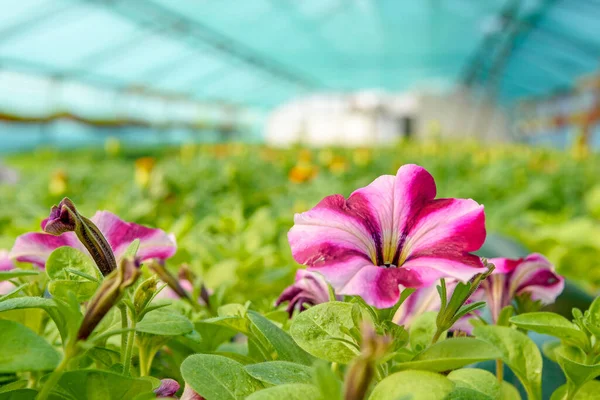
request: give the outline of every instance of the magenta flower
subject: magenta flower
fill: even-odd
[[[11,270],[15,268],[13,261],[9,257],[9,252],[3,249],[0,249],[0,271],[7,271]],[[2,281],[0,284],[0,295],[7,294],[16,287],[10,282],[8,281]]]
[[[470,253],[479,249],[485,240],[485,218],[482,206],[470,199],[435,199],[436,189],[433,177],[422,167],[415,165],[405,165],[398,170],[397,176],[383,175],[366,187],[356,190],[347,200],[341,195],[332,195],[325,198],[311,210],[295,216],[294,225],[288,235],[294,259],[312,270],[321,272],[339,295],[359,295],[369,304],[382,308],[393,306],[399,298],[402,289],[408,287],[420,288],[429,286],[442,277],[450,277],[465,281],[484,270],[480,258]]]
[[[120,220],[116,215],[106,211],[98,211],[91,219],[107,240],[114,254],[116,260],[120,259],[129,245],[136,239],[141,240],[137,256],[142,261],[154,258],[163,260],[171,257],[176,252],[176,245],[174,237],[159,229],[154,229]],[[10,257],[21,262],[29,262],[43,268],[49,255],[56,249],[63,246],[73,247],[87,254],[89,253],[74,233],[69,231],[56,236],[51,234],[34,232],[25,234],[18,237],[10,253]],[[50,217],[42,222],[42,229],[46,229],[50,226],[60,226],[68,222],[53,208]]]
[[[172,379],[162,379],[160,385],[154,392],[156,394],[156,398],[172,398],[177,392],[181,388],[178,382]]]
[[[311,306],[327,302],[329,301],[329,291],[327,283],[324,277],[320,274],[316,272],[312,272],[305,269],[301,269],[296,271],[295,283],[285,289],[281,294],[277,300],[275,306],[279,306],[282,302],[289,302],[287,310],[291,318],[294,310],[302,311],[306,309],[306,306]],[[339,300],[342,296],[337,296]]]
[[[485,300],[490,310],[493,322],[497,321],[500,311],[511,303],[517,296],[528,293],[534,301],[540,300],[543,305],[552,304],[564,289],[564,278],[556,273],[554,267],[544,256],[535,253],[521,259],[515,259],[500,258],[490,259],[489,262],[495,265],[494,271],[486,280],[481,283],[480,287],[472,296],[473,301]]]

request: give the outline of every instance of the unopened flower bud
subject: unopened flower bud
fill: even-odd
[[[141,313],[152,299],[157,290],[158,276],[154,275],[147,279],[139,285],[135,292],[134,297],[134,303],[135,309],[137,314]]]
[[[69,198],[64,198],[58,205],[52,207],[49,218],[42,222],[42,229],[46,232],[53,235],[60,235],[66,232],[75,232],[79,240],[87,249],[97,265],[102,274],[106,276],[116,269],[116,262],[115,257],[109,243],[94,223],[87,218],[79,214],[73,202]]]
[[[154,392],[156,394],[156,398],[170,398],[174,396],[180,388],[180,386],[178,382],[172,379],[162,379],[160,385]]]
[[[124,258],[121,262],[119,267],[108,276],[104,280],[92,299],[85,314],[77,336],[78,340],[83,340],[87,339],[111,308],[119,302],[123,294],[127,288],[133,285],[140,275],[140,263],[131,258]]]
[[[374,375],[378,360],[384,356],[392,344],[392,337],[377,335],[373,326],[367,323],[363,323],[361,327],[362,336],[361,347],[361,353],[352,364],[346,376],[345,381],[344,400],[362,400],[364,399]]]
[[[184,387],[184,391],[182,395],[180,400],[204,400],[204,398],[194,391],[190,386],[186,384]]]

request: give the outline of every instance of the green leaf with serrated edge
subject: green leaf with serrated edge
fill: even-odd
[[[436,322],[437,316],[437,312],[426,312],[416,317],[411,323],[409,330],[409,340],[412,351],[420,352],[430,345],[437,330],[437,326]],[[441,341],[447,336],[445,331],[440,338]]]
[[[541,399],[542,356],[539,350],[533,341],[526,335],[514,329],[506,327],[492,326],[477,326],[473,331],[476,337],[488,342],[496,347],[502,354],[502,359],[505,364],[509,366],[522,383],[531,400],[537,400]]]
[[[207,400],[233,400],[244,399],[254,392],[263,388],[263,384],[258,380],[249,375],[242,364],[222,356],[203,354],[197,354],[189,357],[184,360],[181,366],[181,373],[184,380],[191,388]]]
[[[550,335],[572,344],[576,345],[584,349],[588,349],[590,345],[587,335],[574,324],[562,316],[551,312],[534,312],[511,317],[510,322],[523,329],[530,330],[542,334]]]
[[[487,400],[496,400],[500,395],[501,387],[496,377],[488,371],[472,368],[466,368],[453,371],[447,375],[447,378],[454,382],[455,386],[453,393],[459,388],[468,389],[473,392],[469,398]]]
[[[57,384],[50,397],[51,400],[67,399],[88,400],[128,400],[133,399],[140,395],[153,393],[153,387],[152,382],[146,379],[129,377],[113,372],[102,370],[87,369],[66,372],[62,375]]]
[[[1,334],[0,347],[0,373],[8,373],[28,371],[42,371],[55,369],[60,360],[60,355],[49,343],[30,329],[16,322],[8,320],[0,320],[0,330]]]
[[[269,362],[259,363],[245,366],[246,371],[252,376],[257,379],[268,384],[277,385],[293,383],[312,383],[312,369],[307,366],[287,361],[271,361]]]
[[[451,338],[434,344],[415,356],[411,361],[395,365],[393,370],[425,370],[437,372],[448,371],[478,362],[500,358],[502,354],[496,347],[484,341],[474,338],[461,337],[457,338]]]
[[[415,400],[441,400],[451,393],[454,388],[454,383],[442,375],[427,371],[413,371],[409,370],[395,373],[387,377],[377,384],[370,396],[368,400],[395,400],[405,397]]]
[[[286,384],[265,389],[258,391],[247,397],[247,400],[310,400],[316,400],[320,398],[320,393],[317,387],[309,384],[296,383],[292,384]]]
[[[58,248],[51,253],[48,258],[45,265],[46,271],[50,279],[55,280],[61,280],[70,279],[73,275],[65,271],[65,269],[70,269],[80,271],[85,274],[96,277],[97,281],[101,279],[101,274],[94,262],[89,256],[74,248],[68,246],[64,246]],[[78,276],[75,280],[82,280]]]
[[[330,302],[317,305],[297,315],[293,320],[290,328],[290,332],[293,338],[299,346],[312,355],[333,362],[347,364],[359,353],[358,349],[349,343],[353,341],[352,337],[343,332],[342,328],[349,330],[355,327],[352,311],[353,304],[338,302]]]
[[[192,331],[194,328],[193,324],[184,316],[173,311],[169,311],[162,309],[147,313],[141,321],[136,325],[136,331],[153,335],[170,336],[176,336],[186,334]]]
[[[31,270],[11,269],[13,270],[1,271],[0,272],[0,282],[5,281],[16,278],[39,275],[40,271]]]
[[[247,317],[256,329],[270,344],[276,352],[279,360],[295,362],[307,365],[312,365],[314,358],[297,345],[289,334],[278,327],[260,314],[253,311],[248,311]]]

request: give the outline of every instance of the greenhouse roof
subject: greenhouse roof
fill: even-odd
[[[0,66],[4,70],[46,77],[45,90],[52,91],[52,83],[59,80],[114,90],[133,90],[174,98],[244,105],[267,109],[299,95],[317,91],[348,91],[367,88],[401,91],[423,86],[445,88],[460,82],[486,90],[505,103],[524,97],[544,94],[572,84],[579,76],[596,70],[600,53],[600,38],[597,21],[600,14],[600,3],[596,0],[479,0],[421,0],[415,1],[377,0],[125,0],[121,1],[45,0],[21,0],[17,2],[4,2],[0,26]],[[24,84],[13,77],[3,88]],[[37,106],[24,101],[24,108]]]

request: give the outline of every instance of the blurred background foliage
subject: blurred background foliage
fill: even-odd
[[[543,253],[557,266],[558,270],[591,294],[597,294],[600,286],[600,157],[520,145],[484,145],[473,142],[405,141],[391,147],[344,149],[335,148],[311,149],[298,147],[284,150],[258,145],[232,143],[145,149],[123,148],[112,138],[101,148],[74,151],[43,149],[7,157],[5,163],[20,172],[20,182],[0,185],[0,248],[10,249],[17,235],[39,229],[39,224],[53,205],[68,195],[89,217],[97,210],[110,210],[126,220],[159,227],[176,235],[179,249],[168,265],[175,270],[185,262],[213,289],[222,288],[226,300],[232,302],[252,301],[259,307],[268,307],[283,288],[291,282],[298,266],[291,257],[286,235],[293,222],[293,213],[305,211],[329,194],[340,193],[346,196],[383,174],[394,174],[402,164],[417,163],[428,169],[436,179],[439,197],[472,198],[485,205],[488,231],[491,239],[504,236],[514,239],[531,251]]]

